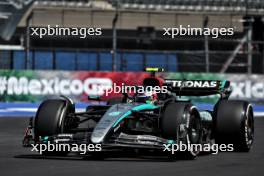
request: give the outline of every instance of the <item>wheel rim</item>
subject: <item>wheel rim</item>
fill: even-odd
[[[196,117],[193,113],[190,117],[190,124],[188,132],[188,139],[187,137],[188,143],[193,144],[198,144],[200,143],[201,129],[200,119]],[[200,150],[195,150],[193,147],[191,151],[189,151],[192,156],[197,156],[199,154]]]
[[[190,130],[189,134],[190,138],[190,142],[194,144],[196,144],[200,142],[200,133],[201,127],[199,118],[196,118],[195,115],[191,115]]]
[[[251,145],[252,145],[254,137],[254,125],[253,118],[251,114],[249,114],[248,113],[247,118],[245,122],[245,127],[246,141],[249,148]]]

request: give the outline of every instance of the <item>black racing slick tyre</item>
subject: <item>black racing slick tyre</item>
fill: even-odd
[[[216,143],[221,144],[233,144],[234,151],[243,152],[248,152],[253,144],[254,136],[254,121],[253,110],[252,105],[245,101],[231,100],[220,100],[216,106],[215,111],[215,118],[214,122],[215,138]]]
[[[60,99],[52,99],[50,100],[45,100],[45,101],[41,103],[36,114],[34,125],[34,131],[36,136],[49,136],[64,132],[64,125],[63,123],[67,113],[69,113],[70,107],[70,106],[66,100]]]
[[[191,104],[192,103],[186,102],[178,102],[176,103],[172,103],[168,104],[164,111],[164,113],[162,119],[161,127],[164,138],[175,141],[179,144],[183,144],[188,147],[188,144],[199,144],[201,143],[202,133],[201,121],[199,113],[196,107]],[[198,155],[200,151],[198,150],[191,150],[187,149],[186,151],[178,151],[174,156],[174,154],[170,152],[169,154],[170,158],[181,159],[195,159],[197,155]]]
[[[40,141],[40,137],[50,136],[65,132],[64,125],[64,121],[67,114],[67,113],[72,112],[74,111],[74,107],[69,101],[61,99],[49,99],[51,100],[46,100],[42,102],[37,111],[34,123],[34,128],[35,140],[36,142]],[[44,150],[43,155],[51,156],[55,156],[59,155],[60,156],[64,156],[68,154],[68,151],[58,152],[55,151],[51,152],[45,151]]]

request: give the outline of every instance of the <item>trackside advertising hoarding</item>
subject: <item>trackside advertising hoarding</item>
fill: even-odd
[[[116,72],[72,71],[32,71],[0,70],[0,102],[38,102],[44,99],[61,95],[65,95],[70,97],[75,101],[87,101],[87,95],[96,95],[101,96],[104,101],[109,97],[120,96],[120,94],[109,93],[106,97],[106,90],[113,87],[114,83],[119,86],[123,84],[133,86],[142,84],[143,79],[149,76],[149,73],[143,72]],[[191,73],[160,73],[156,75],[166,79],[215,80],[230,80],[233,91],[230,98],[247,100],[253,102],[264,103],[264,75],[256,75],[222,74]],[[194,99],[198,102],[214,103],[215,97],[199,98]]]

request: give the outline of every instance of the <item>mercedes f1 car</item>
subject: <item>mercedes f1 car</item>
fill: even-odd
[[[49,99],[42,102],[37,111],[35,118],[31,120],[24,137],[23,142],[24,147],[32,144],[51,143],[66,143],[71,144],[75,143],[100,144],[103,151],[120,150],[139,150],[164,151],[164,144],[177,144],[181,143],[188,144],[233,144],[234,150],[237,151],[248,152],[253,144],[254,134],[254,127],[253,108],[251,104],[245,101],[235,100],[229,100],[231,90],[229,81],[197,80],[162,80],[153,75],[143,80],[143,86],[167,86],[169,92],[157,94],[154,101],[149,101],[149,97],[140,95],[136,93],[132,96],[126,94],[122,97],[118,98],[110,99],[107,104],[101,105],[91,105],[87,107],[85,112],[75,112],[75,105],[69,98],[65,97],[57,99]],[[212,110],[203,110],[199,109],[193,104],[191,100],[182,100],[181,96],[208,96],[211,95],[219,95],[219,99]],[[193,151],[177,152],[188,158],[193,159],[199,154],[199,150]],[[163,153],[171,158],[179,156],[170,152]],[[45,152],[44,155],[56,154],[58,153]],[[91,155],[99,152],[90,152]],[[69,154],[64,152],[63,155]]]

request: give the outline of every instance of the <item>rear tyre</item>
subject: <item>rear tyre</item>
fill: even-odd
[[[64,124],[67,113],[74,111],[74,107],[69,101],[61,99],[54,99],[50,100],[47,100],[41,103],[36,114],[34,125],[34,129],[35,139],[36,142],[39,142],[41,137],[56,135],[57,134],[62,133],[66,130]],[[68,154],[68,152],[44,152],[43,155],[64,155]]]
[[[166,138],[174,141],[178,141],[178,144],[182,144],[188,147],[187,145],[190,144],[200,144],[202,135],[201,131],[201,121],[199,113],[196,107],[191,104],[192,103],[186,102],[178,102],[176,103],[170,103],[165,109],[164,114],[162,120],[161,129],[162,127],[163,136]],[[187,159],[195,159],[198,154],[199,154],[200,150],[198,149],[191,150],[187,149],[186,151],[178,152],[177,151],[175,155],[170,152],[169,155],[170,158]]]
[[[254,125],[253,110],[252,105],[245,101],[244,101],[221,100],[217,105],[215,109],[215,118],[214,122],[215,128],[215,137],[216,143],[221,144],[233,144],[234,150],[240,152],[248,152],[253,144],[254,136]]]

